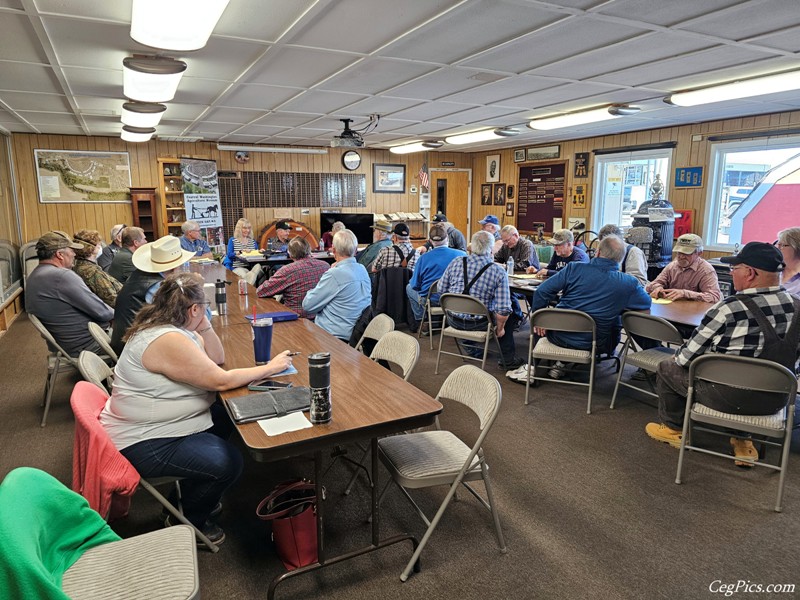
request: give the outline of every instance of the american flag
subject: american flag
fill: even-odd
[[[420,184],[421,188],[423,188],[427,191],[429,188],[429,175],[427,165],[427,163],[423,163],[422,167],[420,168],[419,175]]]

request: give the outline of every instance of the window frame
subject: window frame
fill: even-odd
[[[702,236],[706,243],[705,249],[709,251],[731,253],[740,242],[722,243],[716,242],[716,233],[720,226],[720,217],[719,212],[722,199],[721,188],[725,180],[724,166],[728,153],[735,152],[775,150],[796,147],[800,153],[800,136],[789,136],[778,138],[757,138],[746,140],[712,142],[709,149],[709,167],[711,171],[708,181],[703,213],[703,229]],[[776,231],[781,228],[777,226]],[[711,243],[712,238],[715,242]]]

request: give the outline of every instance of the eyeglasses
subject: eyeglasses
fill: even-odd
[[[747,269],[751,268],[743,265],[739,265],[739,266],[730,267],[730,272],[733,272],[739,269]]]
[[[790,244],[778,243],[776,243],[775,246],[779,248],[790,247]]]
[[[201,305],[206,307],[210,307],[211,303],[210,301],[203,301],[202,302],[198,302],[194,303],[197,305]]]

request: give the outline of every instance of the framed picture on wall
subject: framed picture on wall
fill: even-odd
[[[505,204],[506,196],[506,187],[504,183],[499,183],[494,185],[493,192],[493,196],[494,200],[493,204],[496,206],[502,206]]]
[[[131,181],[129,157],[128,152],[106,152],[34,149],[40,203],[131,203],[130,194]]]
[[[492,184],[483,184],[481,187],[481,205],[492,205]]]
[[[373,193],[405,193],[405,165],[399,164],[373,164]]]
[[[485,180],[488,182],[499,182],[500,162],[500,154],[486,156],[486,176]]]
[[[514,152],[514,161],[515,163],[524,162],[526,158],[526,153],[525,149],[515,149]]]
[[[529,148],[527,150],[527,160],[529,161],[558,158],[560,155],[560,145],[552,145],[543,147]]]
[[[506,205],[506,216],[512,217],[514,214],[514,203],[512,202],[507,202]]]

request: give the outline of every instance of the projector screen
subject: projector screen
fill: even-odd
[[[334,222],[338,221],[342,221],[347,229],[351,230],[356,236],[359,244],[370,244],[373,240],[373,231],[371,227],[374,223],[374,217],[372,213],[342,213],[320,212],[320,235],[327,231],[331,231]]]

